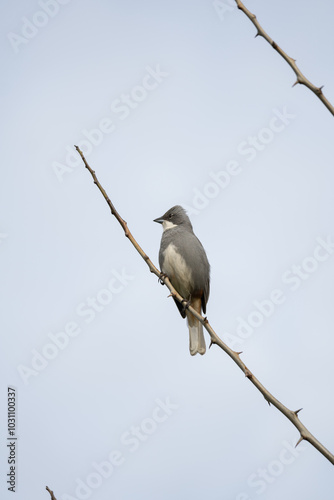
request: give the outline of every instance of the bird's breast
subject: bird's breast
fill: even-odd
[[[163,254],[163,259],[162,272],[166,274],[170,279],[173,285],[176,289],[182,296],[186,298],[192,293],[193,283],[192,273],[191,270],[180,253],[178,252],[176,247],[174,244],[170,243],[164,251]]]

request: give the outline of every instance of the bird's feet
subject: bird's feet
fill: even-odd
[[[167,278],[168,277],[165,273],[161,272],[159,278],[158,277],[158,282],[162,285],[164,285],[165,284],[163,280],[163,278]]]
[[[191,298],[188,300],[183,299],[181,303],[182,303],[183,309],[185,313],[186,309],[188,309],[191,304]]]

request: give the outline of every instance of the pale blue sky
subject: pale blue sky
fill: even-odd
[[[255,28],[243,14],[232,6],[219,16],[212,1],[154,2],[23,0],[1,6],[2,55],[2,180],[0,189],[1,319],[2,412],[1,498],[12,498],[3,477],[8,471],[6,441],[6,386],[17,387],[17,499],[47,500],[46,484],[53,489],[58,500],[89,498],[93,500],[178,499],[241,500],[295,498],[329,498],[332,493],[332,465],[307,443],[293,450],[299,433],[278,411],[270,406],[222,351],[214,347],[202,357],[189,355],[187,329],[165,287],[161,287],[131,246],[77,156],[73,144],[82,145],[103,186],[147,254],[156,264],[162,229],[151,221],[176,203],[185,206],[208,255],[213,275],[207,313],[212,326],[232,347],[243,351],[242,359],[275,396],[293,410],[303,407],[300,418],[322,443],[334,452],[332,387],[334,240],[333,217],[333,116],[308,89],[294,84],[294,72],[262,38],[254,38]],[[297,63],[311,82],[324,86],[324,94],[334,103],[333,33],[333,2],[248,1],[245,5],[256,14],[266,31]]]

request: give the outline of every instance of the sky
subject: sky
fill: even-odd
[[[20,0],[1,4],[2,181],[0,185],[1,346],[1,499],[48,499],[47,485],[59,500],[127,500],[184,498],[218,500],[241,500],[295,498],[330,498],[333,488],[333,465],[306,441],[295,447],[300,435],[293,425],[268,403],[221,348],[214,346],[203,356],[189,354],[187,326],[163,287],[128,241],[73,146],[78,145],[138,243],[157,266],[162,227],[152,221],[177,203],[186,209],[211,263],[211,293],[206,312],[211,325],[228,346],[242,352],[241,359],[270,392],[291,410],[302,408],[300,419],[329,450],[334,453],[333,358],[334,339],[333,116],[313,93],[301,85],[293,86],[295,76],[289,65],[260,37],[255,38],[255,28],[233,1],[157,1]],[[289,54],[312,83],[321,86],[326,97],[334,104],[333,26],[334,6],[331,1],[277,2],[247,0],[246,4],[272,38]]]

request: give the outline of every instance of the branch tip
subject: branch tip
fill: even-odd
[[[46,488],[46,489],[49,493],[51,497],[51,500],[56,500],[55,495],[54,497],[54,492],[52,490],[51,491],[47,485]]]
[[[254,14],[247,9],[240,0],[235,0],[237,6],[250,20],[255,27],[257,31],[255,37],[262,36],[279,54],[290,66],[296,75],[297,77],[297,82],[292,86],[294,86],[298,83],[304,85],[312,91],[322,102],[325,105],[332,115],[334,115],[334,107],[328,100],[324,95],[321,90],[311,83],[303,74],[299,69],[296,64],[296,60],[287,55],[277,43],[273,41],[270,37],[264,30],[258,21],[255,14]]]

